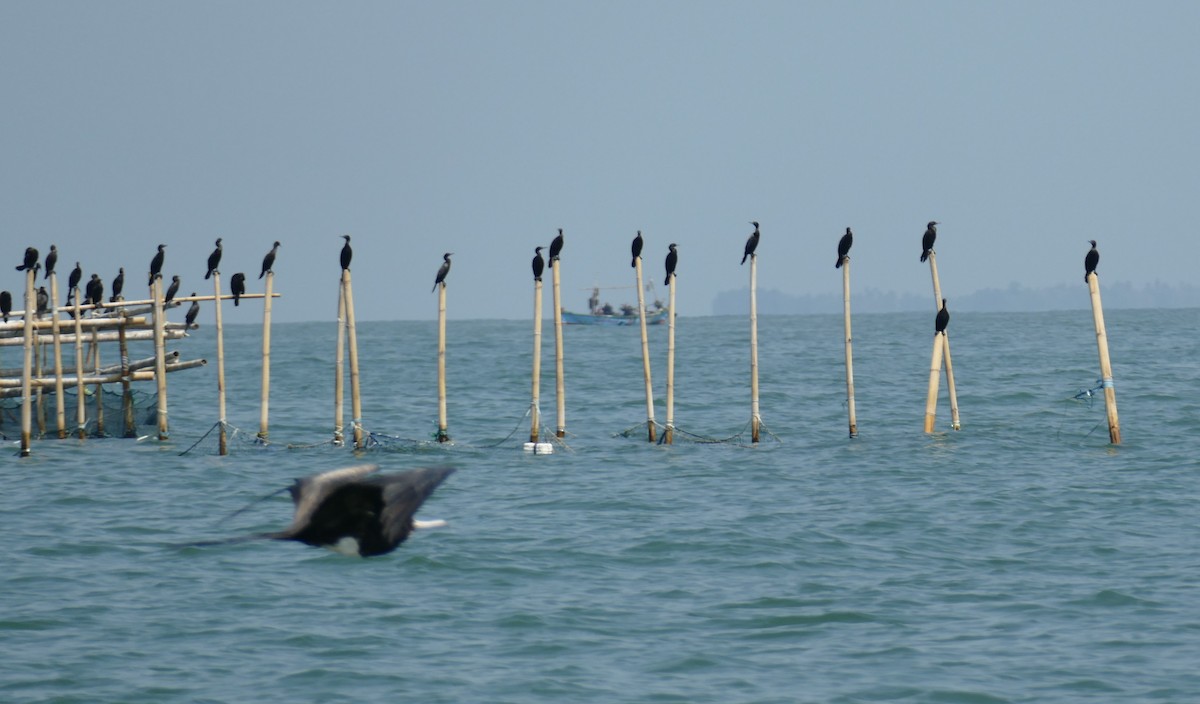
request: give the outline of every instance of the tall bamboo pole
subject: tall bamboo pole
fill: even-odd
[[[260,426],[257,438],[264,443],[268,441],[269,431],[270,353],[272,295],[273,288],[274,272],[268,269],[266,276],[263,322],[261,391]]]
[[[343,271],[344,282],[350,373],[352,416],[354,443],[355,449],[362,449],[364,445],[362,422],[362,411],[355,311],[352,287],[352,278],[349,269]]]
[[[534,444],[534,451],[540,440],[540,420],[539,415],[542,342],[542,315],[543,283],[540,277],[534,281],[534,320],[533,343],[533,359],[531,401],[531,416],[530,443]]]
[[[438,288],[438,338],[437,361],[438,387],[438,412],[439,416],[438,425],[437,442],[442,443],[450,441],[447,429],[446,374],[446,284],[444,280]]]
[[[214,301],[216,340],[217,365],[218,407],[218,429],[219,455],[224,456],[228,454],[228,443],[226,413],[225,367],[223,334],[222,301],[220,282],[220,272],[214,270],[212,274],[214,285]]]
[[[45,404],[45,396],[43,388],[39,386],[35,390],[35,415],[39,438],[45,437],[46,431]],[[46,352],[42,337],[38,334],[35,339],[35,375],[39,378],[44,377],[45,356]]]
[[[1101,374],[1101,382],[1104,392],[1106,413],[1111,443],[1115,445],[1121,444],[1119,420],[1116,403],[1114,382],[1112,372],[1100,293],[1097,275],[1092,271],[1088,276],[1088,283],[1097,340],[1098,352]]]
[[[31,383],[33,367],[33,344],[34,336],[33,319],[36,308],[36,299],[34,291],[34,283],[37,267],[29,267],[26,271],[26,281],[24,307],[24,327],[22,381],[21,430],[21,442],[20,457],[28,457],[31,453],[32,413],[32,390]]]
[[[79,287],[75,287],[71,293],[74,301],[73,316],[74,324],[76,379],[82,379],[83,375],[84,361],[83,345],[82,316]],[[84,386],[80,384],[76,386],[77,406],[77,431],[79,439],[84,439],[86,435],[86,412]]]
[[[761,422],[759,406],[758,351],[756,286],[757,282],[756,270],[757,258],[756,253],[750,253],[750,327],[751,377],[751,443],[758,443],[760,438],[760,428]]]
[[[857,437],[857,431],[853,371],[852,339],[851,328],[850,277],[850,258],[847,256],[842,259],[843,279],[844,317],[845,341],[845,354],[847,397],[849,424],[849,437],[853,438]]]
[[[948,334],[944,333],[942,338],[948,392],[950,404],[952,429],[957,431],[961,428],[953,370]],[[930,265],[935,301],[935,311],[941,308],[943,297],[941,292],[936,260],[936,252],[930,251],[928,258]]]
[[[648,341],[645,300],[643,282],[642,259],[639,255],[635,260],[637,292],[643,366],[643,370],[647,415],[648,441],[652,443],[657,440],[657,432],[654,411],[654,404]]]
[[[130,367],[127,342],[126,325],[122,324],[118,329],[121,372],[123,421],[123,437],[128,438],[136,437],[136,429],[133,398],[132,393],[130,375]],[[127,317],[123,310],[120,315],[123,324]]]
[[[565,391],[564,368],[563,329],[561,310],[560,283],[561,260],[552,260],[553,299],[555,332],[556,366],[556,396],[557,416],[556,437],[561,438],[565,437]]]
[[[103,388],[102,383],[98,381],[94,386],[94,399],[96,410],[96,435],[102,438],[105,434],[105,418],[103,400]],[[101,347],[99,337],[99,330],[96,328],[92,328],[92,338],[89,347],[93,365],[92,369],[99,369],[101,362]]]
[[[937,400],[944,348],[943,340],[937,338],[944,336],[944,333],[935,333],[931,361],[924,426],[924,433],[933,433],[935,425]]]
[[[56,426],[58,438],[62,439],[66,437],[64,386],[62,380],[63,375],[62,352],[62,345],[59,316],[57,274],[53,271],[50,276],[51,286],[51,295],[52,329],[56,382],[55,386],[56,402]]]
[[[344,275],[339,281],[337,320],[337,346],[335,360],[334,405],[334,431],[333,444],[341,447],[344,443],[344,354],[346,330],[345,321],[345,286]]]
[[[676,278],[672,274],[669,285],[668,330],[667,363],[666,372],[667,376],[666,387],[666,425],[662,434],[662,443],[667,444],[673,444],[674,416],[674,379],[675,335],[676,307]]]
[[[153,318],[154,322],[154,341],[156,361],[155,367],[157,398],[157,421],[158,437],[160,441],[169,439],[166,371],[165,366],[165,321],[162,282],[161,277],[156,276],[153,281],[151,292],[154,308]]]

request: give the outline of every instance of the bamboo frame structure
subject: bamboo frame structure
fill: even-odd
[[[756,445],[760,439],[760,429],[761,421],[759,405],[758,344],[757,305],[756,289],[757,283],[757,253],[750,253],[750,347],[751,359],[750,363],[751,381],[751,442]]]
[[[948,334],[943,331],[943,352],[947,382],[947,389],[950,403],[951,421],[952,430],[960,430],[961,426],[953,370]],[[930,251],[928,256],[935,300],[935,311],[940,311],[943,298],[941,291],[936,259],[936,252]]]
[[[55,364],[55,374],[58,381],[55,386],[56,404],[56,427],[58,439],[64,439],[67,435],[65,420],[65,408],[64,389],[61,381],[63,372],[62,353],[62,342],[59,315],[57,274],[52,271],[50,276],[51,288],[52,333]]]
[[[76,286],[72,293],[74,302],[73,315],[76,370],[76,379],[82,378],[84,361],[83,355],[81,307],[80,298],[80,290]],[[86,435],[86,409],[83,388],[77,388],[77,431],[79,439],[84,439]]]
[[[537,445],[540,441],[540,432],[539,403],[541,368],[542,340],[542,315],[543,281],[539,278],[534,280],[534,315],[533,350],[530,415],[531,415],[530,442],[533,446],[532,450],[536,451]]]
[[[163,305],[162,277],[154,277],[151,294],[154,301],[154,341],[156,361],[155,367],[157,394],[157,426],[158,440],[163,441],[169,439],[167,391],[165,364],[165,317]]]
[[[1098,280],[1098,276],[1091,271],[1088,275],[1088,284],[1097,341],[1098,354],[1101,374],[1101,384],[1104,392],[1106,415],[1111,445],[1121,445],[1120,426],[1116,403],[1115,390],[1109,352]]]
[[[656,441],[657,437],[654,409],[654,403],[648,340],[644,289],[643,284],[642,258],[640,254],[635,260],[636,281],[643,367],[644,384],[646,400],[648,441],[652,443]]]
[[[674,391],[676,300],[676,277],[672,274],[669,285],[668,330],[667,361],[666,368],[666,424],[662,433],[660,442],[669,445],[673,443],[674,420]]]
[[[556,406],[557,414],[556,437],[561,438],[566,436],[565,423],[565,394],[563,333],[562,312],[560,294],[560,281],[561,259],[551,261],[552,267],[554,319],[555,327],[556,374]]]
[[[443,280],[438,288],[438,338],[437,357],[438,411],[438,430],[436,438],[439,443],[451,442],[448,434],[446,392],[446,294],[447,284]]]
[[[851,331],[850,265],[850,260],[849,256],[842,257],[844,314],[846,379],[849,433],[849,438],[855,438],[858,434],[856,416],[853,370],[852,336]]]

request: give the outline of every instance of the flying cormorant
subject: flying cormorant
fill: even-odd
[[[23,263],[14,268],[18,271],[33,270],[37,267],[39,257],[39,253],[37,249],[33,247],[26,247]]]
[[[8,322],[9,316],[12,310],[12,295],[9,291],[5,290],[0,292],[0,315],[2,315],[4,322]]]
[[[157,253],[152,259],[150,266],[148,285],[153,285],[154,279],[161,275],[161,271],[164,261],[166,244],[160,244],[157,249]]]
[[[936,226],[939,224],[935,221],[931,221],[927,224],[927,228],[923,236],[922,243],[922,253],[920,257],[920,262],[925,262],[932,250],[937,234]]]
[[[209,255],[207,263],[207,271],[204,278],[208,280],[213,273],[217,271],[223,253],[222,244],[222,238],[217,238],[215,242],[215,250]]]
[[[279,241],[275,241],[272,248],[264,257],[262,264],[262,270],[258,278],[262,279],[269,270],[273,273],[273,266],[276,256],[277,249],[281,246]]]
[[[743,258],[741,262],[743,266],[747,258],[754,255],[760,239],[759,223],[751,220],[750,224],[754,225],[754,231],[748,238],[745,245]]]
[[[559,258],[564,242],[563,229],[558,227],[558,234],[552,241],[550,245],[549,252],[550,267],[553,268],[555,261]]]
[[[436,275],[435,282],[431,291],[431,292],[437,289],[439,285],[445,285],[444,281],[451,268],[451,262],[450,258],[453,253],[445,253],[443,257],[443,261]]]
[[[850,227],[847,227],[845,233],[841,238],[838,245],[838,258],[834,268],[841,268],[844,260],[847,256],[853,242],[853,235]]]
[[[342,235],[345,241],[345,243],[340,254],[340,265],[343,270],[349,270],[353,253],[350,243],[351,238],[350,235]]]
[[[1099,261],[1099,253],[1097,248],[1097,244],[1095,240],[1089,240],[1091,248],[1085,256],[1085,283],[1088,283],[1088,276],[1095,272],[1097,266]]]
[[[669,286],[675,271],[678,257],[677,252],[677,246],[674,242],[669,245],[669,252],[666,256],[665,263],[666,276],[664,282],[664,286]]]
[[[112,281],[110,302],[114,302],[118,301],[123,291],[124,277],[125,273],[122,266],[119,270],[118,276]]]
[[[191,305],[185,317],[185,325],[190,327],[195,321],[200,311],[199,301],[193,300]],[[197,296],[196,292],[192,292],[191,296],[193,297]]]
[[[104,285],[98,274],[93,273],[90,280],[87,285],[85,293],[85,302],[88,304],[99,305],[102,301],[104,290]]]
[[[643,238],[640,230],[638,230],[636,236],[633,240],[631,246],[632,259],[631,263],[631,267],[636,267],[637,261],[641,255],[643,247]]]
[[[179,290],[181,281],[179,275],[174,275],[171,283],[164,297],[164,304],[171,302]]]
[[[37,315],[41,316],[49,312],[49,295],[44,286],[38,288],[36,295],[37,311]]]
[[[935,334],[943,334],[947,327],[950,315],[946,306],[946,299],[943,297],[941,307],[937,314],[935,321]]]
[[[403,543],[414,529],[445,526],[445,521],[416,521],[413,517],[424,502],[455,469],[448,467],[423,468],[401,473],[377,474],[378,465],[361,465],[313,475],[296,480],[288,489],[294,503],[294,516],[291,524],[283,531],[254,534],[225,540],[193,543],[189,548],[241,542],[256,539],[293,540],[312,546],[327,548],[343,554],[367,557],[387,554]]]
[[[239,305],[240,296],[245,294],[245,274],[240,272],[234,274],[231,278],[230,285],[235,307]]]
[[[52,244],[50,250],[45,259],[45,273],[43,278],[44,280],[49,279],[55,268],[58,256],[56,245]]]
[[[66,304],[70,305],[73,299],[76,290],[81,280],[83,274],[80,263],[78,261],[69,276],[68,285],[68,296]]]
[[[539,246],[535,248],[535,255],[531,262],[533,275],[535,281],[541,281],[543,272],[544,270],[545,262],[541,254],[543,247]]]

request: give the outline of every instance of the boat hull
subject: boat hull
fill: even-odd
[[[634,326],[639,324],[639,315],[596,315],[575,313],[563,310],[562,315],[563,324],[584,325],[615,326]],[[667,310],[664,309],[647,313],[646,319],[647,325],[661,324],[665,322]]]

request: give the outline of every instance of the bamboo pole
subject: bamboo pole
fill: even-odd
[[[156,362],[157,418],[158,439],[161,441],[169,439],[167,389],[165,363],[165,315],[163,307],[163,293],[161,277],[155,277],[152,284],[151,292],[154,308],[153,314],[154,326],[154,342]]]
[[[122,381],[123,377],[122,373],[119,369],[101,374],[95,374],[77,379],[73,377],[64,377],[64,384],[69,387],[117,383]],[[182,361],[168,366],[166,370],[169,373],[207,365],[207,359],[197,359]],[[131,371],[128,375],[130,381],[154,381],[157,373],[150,371]],[[31,386],[46,388],[54,384],[54,377],[31,378]],[[6,397],[18,396],[21,392],[19,386],[15,388],[0,388],[0,397]]]
[[[226,428],[226,398],[224,352],[220,275],[219,271],[214,270],[212,274],[214,285],[214,299],[217,364],[218,408],[218,449],[220,457],[228,454],[228,440]]]
[[[539,396],[540,390],[542,342],[542,297],[543,283],[539,277],[534,283],[534,321],[533,344],[533,365],[532,374],[530,443],[535,447],[531,448],[536,452],[536,447],[540,440]]]
[[[667,377],[666,384],[666,423],[662,436],[661,442],[668,445],[673,443],[674,417],[674,374],[675,340],[676,306],[676,278],[671,275],[669,287],[668,327],[667,365],[666,370]]]
[[[751,371],[751,442],[757,444],[760,439],[760,428],[761,422],[759,406],[758,351],[757,332],[757,307],[756,288],[757,280],[756,271],[757,257],[755,253],[750,253],[750,333]]]
[[[96,406],[96,432],[97,436],[103,437],[105,433],[105,424],[103,400],[103,389],[101,381],[95,384],[94,399]],[[99,368],[101,359],[100,352],[100,342],[98,338],[98,329],[92,328],[92,338],[89,349],[92,357],[93,368]]]
[[[22,382],[20,378],[21,370],[17,369],[14,374],[10,374],[10,370],[0,370],[4,374],[0,378],[0,388],[9,389],[20,389]],[[102,376],[121,372],[123,367],[120,363],[96,369],[89,366],[83,369],[84,373],[90,373]],[[153,367],[156,361],[154,357],[128,363],[128,370],[133,371]],[[33,377],[32,384],[44,388],[53,387],[57,382],[56,376]],[[169,352],[168,371],[172,371],[172,365],[176,364],[179,356],[179,351]],[[63,382],[65,386],[71,386],[75,384],[74,377],[63,376]]]
[[[41,387],[37,387],[34,392],[35,394],[35,416],[37,424],[39,438],[45,437],[46,431],[45,404],[45,395]],[[40,337],[35,336],[35,373],[37,377],[42,377],[44,373],[45,357],[45,345]]]
[[[943,333],[943,349],[951,416],[951,428],[957,431],[961,428],[953,370],[948,333]],[[928,258],[931,272],[935,301],[935,311],[940,310],[943,298],[941,292],[935,252],[931,250]]]
[[[944,336],[944,333],[935,333],[935,338],[933,344],[924,426],[924,433],[933,433],[935,425],[937,398],[942,365],[944,348],[943,340],[937,338]]]
[[[128,438],[136,437],[136,427],[134,413],[134,406],[130,378],[130,367],[125,326],[120,326],[119,331],[119,349],[121,362],[120,367],[122,389],[123,437]],[[155,361],[157,365],[157,355]]]
[[[144,317],[126,317],[123,322],[121,317],[108,317],[106,318],[90,318],[81,320],[81,328],[89,331],[95,328],[106,329],[113,329],[126,325],[127,327],[140,328],[152,327],[152,319]],[[0,323],[0,340],[5,341],[17,340],[18,344],[22,344],[21,340],[24,327],[13,328],[13,322],[5,324]],[[39,321],[35,319],[33,323],[33,328],[36,334],[52,340],[54,324],[52,320]],[[181,324],[174,325],[181,329],[185,326]],[[21,315],[19,311],[10,315]],[[86,311],[86,306],[80,308]]]
[[[561,438],[565,437],[565,392],[563,331],[560,292],[560,279],[561,259],[556,261],[552,259],[553,283],[553,300],[555,331],[556,369],[556,396],[557,416],[556,437]]]
[[[33,313],[36,309],[36,302],[34,290],[34,280],[37,268],[31,267],[26,270],[24,326],[22,388],[21,425],[21,442],[20,457],[28,457],[31,453],[32,414],[31,401],[32,390],[31,386],[33,355]]]
[[[446,283],[444,280],[438,288],[438,337],[437,360],[438,390],[438,426],[437,441],[442,444],[450,441],[447,430],[446,383],[445,369],[446,363]]]
[[[343,275],[339,281],[337,320],[337,346],[335,358],[334,403],[334,430],[333,445],[338,446],[344,445],[344,353],[346,332],[345,327],[345,284]]]
[[[74,303],[73,313],[76,373],[76,379],[82,378],[84,365],[83,342],[80,296],[80,290],[76,286],[72,292]],[[86,417],[85,396],[83,386],[76,385],[77,405],[77,431],[79,439],[84,439],[86,435]]]
[[[353,433],[355,449],[362,449],[364,445],[363,438],[361,397],[355,310],[353,299],[352,280],[350,270],[344,270],[344,281],[350,374]]]
[[[98,332],[97,328],[91,328],[90,334],[85,327],[81,333],[84,342],[90,343],[95,342],[103,343],[119,341],[118,326],[114,326],[110,332]],[[164,336],[166,340],[172,340],[181,339],[187,336],[182,324],[176,323],[170,323],[165,326]],[[145,330],[131,330],[126,333],[128,341],[153,341],[154,333],[152,329]],[[18,338],[0,339],[0,347],[23,345],[23,341]],[[34,335],[35,344],[49,344],[52,340],[51,335]],[[75,338],[74,333],[62,334],[60,339],[63,344],[73,343]],[[91,356],[90,352],[85,356]]]
[[[850,258],[847,256],[842,259],[844,312],[845,346],[846,379],[849,425],[849,438],[857,437],[857,431],[853,371],[852,339],[851,328],[850,277]]]
[[[1098,276],[1092,271],[1088,276],[1088,283],[1097,340],[1098,354],[1101,373],[1101,383],[1104,391],[1105,405],[1111,444],[1117,445],[1121,444],[1119,420],[1116,403],[1114,382],[1112,372],[1098,280]]]
[[[57,274],[52,272],[50,278],[51,283],[52,319],[52,330],[55,365],[55,374],[57,381],[55,386],[56,402],[56,426],[58,438],[63,440],[67,435],[65,420],[65,409],[64,388],[62,382],[63,369],[62,356],[62,341],[60,327],[58,299]]]
[[[266,278],[263,320],[261,393],[260,426],[257,438],[264,443],[268,442],[269,432],[268,422],[269,418],[270,362],[271,320],[271,309],[274,272],[269,269],[266,274]]]
[[[652,443],[656,441],[657,437],[654,409],[654,403],[649,352],[644,290],[643,285],[642,259],[639,255],[635,260],[635,264],[639,318],[644,381],[647,415],[648,441]]]

